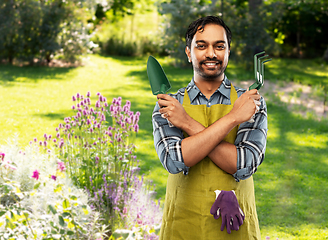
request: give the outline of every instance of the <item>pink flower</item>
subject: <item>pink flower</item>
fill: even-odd
[[[127,208],[125,206],[123,209],[123,214],[126,214],[127,212]]]
[[[64,162],[59,161],[57,162],[58,166],[57,164],[57,169],[63,172],[64,170],[65,172],[66,168]]]
[[[5,155],[5,153],[0,152],[0,158],[3,162]]]
[[[35,170],[33,173],[32,178],[35,178],[37,181],[39,178],[39,176],[40,174],[38,170]]]
[[[52,179],[56,181],[56,178],[58,178],[54,175],[52,175],[51,178]]]

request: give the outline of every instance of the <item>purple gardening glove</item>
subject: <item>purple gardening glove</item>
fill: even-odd
[[[222,220],[221,231],[223,231],[225,226],[227,227],[227,233],[230,234],[232,229],[233,230],[239,230],[239,227],[242,225],[245,218],[245,215],[241,209],[239,205],[234,191],[224,191],[217,190],[215,191],[216,195],[216,199],[214,203],[211,208],[210,213],[215,217],[213,218],[217,219],[221,216],[222,216]]]

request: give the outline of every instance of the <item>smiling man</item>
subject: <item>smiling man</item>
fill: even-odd
[[[168,178],[163,219],[161,228],[160,239],[184,239],[188,240],[197,239],[214,239],[235,240],[260,239],[260,234],[256,210],[252,175],[256,172],[258,166],[263,162],[266,144],[267,126],[267,118],[265,101],[258,93],[256,89],[249,91],[233,86],[224,73],[227,66],[230,52],[231,34],[230,30],[220,18],[213,16],[209,16],[197,20],[189,25],[186,35],[186,54],[193,67],[194,75],[187,87],[180,89],[175,95],[159,94],[153,114],[154,144],[159,157],[165,169],[170,173]]]

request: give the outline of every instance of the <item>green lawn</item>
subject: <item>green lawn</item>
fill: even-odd
[[[140,126],[140,131],[137,137],[137,149],[143,173],[156,184],[157,198],[164,198],[167,174],[158,160],[152,141],[152,134],[151,115],[156,99],[151,93],[146,72],[146,64],[147,58],[114,58],[95,56],[90,56],[89,60],[84,67],[74,68],[51,68],[0,66],[0,109],[1,117],[0,124],[1,134],[0,145],[5,144],[7,139],[19,133],[19,143],[24,146],[35,137],[41,139],[44,133],[54,134],[55,129],[64,117],[71,115],[72,95],[78,93],[85,94],[90,90],[94,101],[97,92],[101,93],[110,100],[115,97],[121,96],[124,101],[129,99],[132,103],[132,111],[141,111]],[[304,118],[287,110],[286,106],[277,100],[268,102],[269,129],[266,158],[254,176],[257,206],[263,240],[267,235],[274,239],[328,239],[328,206],[325,201],[328,193],[328,124],[326,118],[320,121]],[[316,85],[328,81],[328,66],[317,61],[276,59],[266,66],[266,79],[273,81],[295,81],[306,84]],[[169,66],[169,59],[160,59],[172,85],[171,93],[184,86],[189,82],[192,75],[191,69],[179,69]],[[237,85],[239,80],[254,79],[252,70],[246,71],[232,61],[227,68],[227,76]]]

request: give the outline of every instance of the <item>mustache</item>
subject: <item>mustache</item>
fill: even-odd
[[[217,59],[218,58],[211,58],[207,57],[206,60],[201,61],[200,64],[203,64],[208,61],[215,61],[219,63],[220,64],[222,64],[222,61]]]

